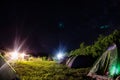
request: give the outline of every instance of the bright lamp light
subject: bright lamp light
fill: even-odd
[[[57,55],[57,57],[59,60],[63,58],[63,56],[64,58],[63,53],[59,52]]]
[[[21,57],[23,60],[26,54],[23,52],[20,57]]]
[[[16,51],[12,52],[11,53],[11,59],[17,60],[18,58],[18,52]]]

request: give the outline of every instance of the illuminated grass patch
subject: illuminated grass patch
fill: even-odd
[[[53,61],[46,61],[36,60],[38,61],[34,60],[36,61],[32,60],[34,61],[24,61],[16,62],[16,65],[15,63],[14,67],[21,80],[84,80],[83,77],[84,76],[88,73],[88,68],[76,69],[72,69],[68,68],[65,66],[58,64]]]

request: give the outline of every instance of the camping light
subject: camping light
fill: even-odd
[[[110,71],[110,75],[114,75],[116,71],[116,67],[114,66],[113,65]]]
[[[11,55],[11,59],[16,60],[18,59],[18,54],[20,54],[16,51],[14,51],[10,53]]]
[[[112,76],[120,74],[120,68],[115,66],[115,65],[111,67],[110,70],[110,75]]]
[[[62,52],[59,52],[57,55],[57,59],[59,60],[63,58],[64,56]]]
[[[26,54],[24,53],[25,52],[21,53],[20,57],[22,58],[20,59],[24,59],[24,58]]]
[[[28,56],[24,53],[26,52],[21,53],[17,51],[12,51],[14,52],[10,52],[10,59],[12,60],[16,60],[20,59],[21,61],[21,59],[24,60],[25,56]]]

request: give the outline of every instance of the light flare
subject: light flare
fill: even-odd
[[[63,53],[59,52],[57,55],[57,57],[59,60],[63,58],[64,57]]]
[[[21,42],[19,38],[16,38],[14,44],[14,51],[12,52],[11,59],[15,60],[20,59],[24,59],[25,54],[24,50],[21,54],[21,49],[23,49],[23,45],[25,44],[26,40],[26,39]]]
[[[23,52],[24,53],[20,54],[20,56],[23,60],[26,55],[24,52]]]
[[[11,55],[11,59],[13,60],[17,60],[18,58],[18,54],[20,54],[16,51],[14,51],[10,53]]]

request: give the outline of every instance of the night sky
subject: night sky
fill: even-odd
[[[2,47],[11,48],[13,45],[14,41],[16,37],[20,38],[21,41],[26,39],[25,47],[30,51],[34,52],[38,52],[53,53],[60,48],[66,50],[64,51],[69,51],[73,49],[79,48],[80,42],[84,42],[88,45],[93,43],[97,38],[99,34],[102,34],[107,35],[113,31],[114,29],[118,29],[119,28],[120,20],[120,1],[118,0],[108,0],[110,1],[104,0],[92,0],[94,1],[88,0],[79,0],[79,2],[68,2],[60,1],[50,2],[52,1],[46,2],[48,1],[42,2],[29,1],[19,2],[1,2],[0,9],[0,44]]]

